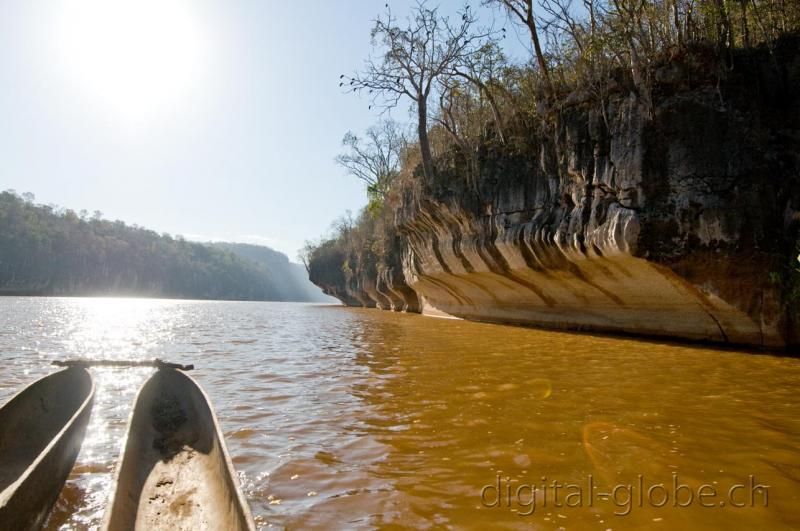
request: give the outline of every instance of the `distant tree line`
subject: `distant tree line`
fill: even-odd
[[[33,203],[33,195],[20,196],[13,191],[0,192],[0,293],[11,294],[76,295],[134,295],[204,299],[258,300],[283,300],[286,294],[276,288],[276,280],[268,269],[220,248],[214,248],[118,221],[104,220],[100,211],[92,214]]]

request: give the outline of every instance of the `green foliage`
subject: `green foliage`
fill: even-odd
[[[796,322],[800,322],[800,240],[798,240],[794,247],[794,251],[789,253],[788,262],[786,256],[778,254],[773,256],[773,263],[772,270],[768,272],[767,277],[768,282],[780,291],[783,303],[788,309],[792,317]]]
[[[366,185],[368,200],[367,211],[374,217],[379,216],[383,208],[385,197],[393,185],[397,177],[401,163],[401,159],[408,143],[405,134],[398,124],[391,120],[384,120],[366,130],[364,139],[351,132],[346,134],[342,142],[345,151],[336,157],[336,162],[341,166],[351,175],[363,181]]]
[[[349,280],[351,278],[353,274],[349,261],[344,261],[342,264],[341,269],[343,274],[345,278]]]
[[[800,312],[800,241],[798,241],[795,247],[795,255],[789,268],[789,273],[787,274],[786,291],[786,299],[791,306],[792,310],[796,317]]]
[[[77,214],[73,211],[32,203],[32,197],[22,198],[12,191],[0,192],[0,293],[83,295],[137,295],[205,299],[270,300],[277,298],[278,292],[268,270],[226,251],[172,237],[118,221],[103,220],[98,211],[91,219],[87,213]]]
[[[385,192],[376,185],[370,185],[367,189],[368,201],[367,210],[373,218],[378,218],[383,211],[385,200]]]

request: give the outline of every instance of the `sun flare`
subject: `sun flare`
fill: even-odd
[[[206,40],[198,19],[188,2],[176,0],[75,0],[63,3],[55,18],[54,42],[60,64],[74,83],[91,98],[130,119],[142,119],[166,112],[186,98],[203,73],[207,53],[205,49]]]

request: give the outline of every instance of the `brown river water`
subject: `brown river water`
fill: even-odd
[[[445,529],[800,529],[800,359],[648,341],[546,331],[331,306],[283,303],[202,302],[130,299],[1,298],[0,309],[0,403],[32,380],[53,371],[49,361],[68,357],[159,358],[198,366],[191,374],[211,397],[242,485],[259,528],[322,529],[428,528]],[[93,369],[98,391],[88,431],[75,468],[48,523],[48,529],[93,529],[99,526],[111,486],[112,475],[135,393],[151,371],[147,369]]]

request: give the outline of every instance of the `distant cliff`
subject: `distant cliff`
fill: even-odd
[[[291,264],[285,256],[265,247],[218,244],[212,247],[116,221],[104,220],[98,213],[93,216],[34,203],[31,196],[24,198],[9,191],[0,193],[0,294],[97,296],[110,295],[205,299],[303,301],[320,301],[324,296],[304,276],[303,266]]]
[[[545,120],[518,126],[512,139],[502,145],[489,135],[477,154],[477,172],[473,171],[455,149],[437,156],[435,179],[425,179],[419,171],[400,183],[381,220],[362,216],[360,226],[318,247],[311,258],[311,280],[347,304],[402,310],[445,313],[469,319],[569,329],[619,332],[778,348],[798,342],[800,215],[800,56],[797,37],[787,37],[771,49],[737,51],[731,61],[737,66],[722,77],[703,66],[702,55],[674,58],[653,66],[650,101],[646,101],[625,83],[612,80],[602,101],[578,87],[546,111]]]
[[[275,280],[274,287],[280,301],[319,302],[330,303],[339,301],[322,293],[320,288],[312,283],[304,266],[289,261],[288,257],[284,254],[264,246],[240,243],[220,242],[210,243],[211,246],[234,254],[249,261],[262,266],[267,269]]]

